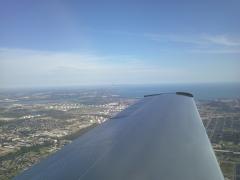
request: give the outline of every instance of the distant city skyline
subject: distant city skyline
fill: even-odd
[[[226,1],[222,0],[218,1],[214,0],[192,1],[185,0],[180,2],[176,0],[168,1],[92,1],[50,1],[10,0],[0,2],[0,84],[1,88],[60,86],[128,84],[192,83],[208,83],[235,82],[240,83],[240,25],[239,21],[240,13],[240,1],[234,0]]]

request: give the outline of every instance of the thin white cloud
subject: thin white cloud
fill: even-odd
[[[209,54],[239,54],[240,52],[240,48],[207,48],[209,49],[205,48],[196,48],[194,49],[188,50],[188,52],[194,53]]]
[[[231,37],[227,35],[212,35],[208,34],[192,35],[172,34],[163,34],[146,33],[144,36],[154,41],[156,41],[162,43],[167,43],[165,42],[172,43],[181,43],[193,45],[198,46],[204,47],[202,46],[208,47],[212,47],[210,48],[214,49],[218,47],[219,50],[219,46],[227,48],[232,48],[240,47],[240,38],[236,37]],[[229,51],[223,51],[223,53],[226,52],[228,53],[232,51],[227,50]],[[237,50],[233,49],[233,53],[237,52],[235,51]]]
[[[228,60],[211,61],[211,59],[200,61],[193,61],[196,60],[193,56],[189,59],[175,59],[171,62],[167,63],[172,59],[161,59],[153,61],[149,61],[130,56],[107,56],[97,55],[93,53],[86,53],[80,52],[76,53],[64,52],[56,52],[40,51],[21,49],[0,49],[0,88],[17,87],[55,86],[84,85],[122,84],[140,84],[163,83],[199,82],[214,82],[219,81],[228,82],[239,82],[239,73],[238,69],[239,65],[239,61],[231,61],[231,64]]]
[[[240,39],[236,38],[237,37],[233,38],[229,37],[230,36],[222,35],[204,35],[206,36],[201,37],[205,40],[210,43],[218,45],[227,46],[240,46]]]
[[[168,42],[183,43],[199,45],[210,45],[229,46],[240,46],[240,35],[236,36],[225,34],[209,34],[205,33],[193,34],[176,34],[172,33],[168,34],[164,33],[143,33],[130,32],[118,30],[101,30],[100,32],[109,34],[113,34],[126,36],[137,37],[139,38],[144,37],[154,41],[161,42]],[[87,29],[91,31],[96,31],[95,29]]]
[[[170,34],[159,34],[149,33],[145,33],[144,36],[154,41],[160,42],[164,42],[164,43],[168,42],[173,43],[180,43],[197,44],[202,44],[205,42],[202,39],[195,36],[187,35]]]
[[[151,65],[144,61],[139,60],[126,56],[98,56],[94,54],[78,53],[46,52],[48,51],[37,51],[21,49],[0,49],[0,83],[2,87],[19,86],[47,86],[70,85],[95,84],[108,84],[115,83],[113,84],[130,83],[149,83],[165,81],[173,81],[175,77],[184,74],[184,71],[179,68],[178,69]]]

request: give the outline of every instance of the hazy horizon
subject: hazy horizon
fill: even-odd
[[[239,22],[240,12],[240,1],[234,1],[180,1],[124,1],[118,2],[108,1],[104,2],[94,1],[36,1],[24,0],[20,2],[15,0],[0,1],[0,18],[1,24],[0,33],[1,37],[0,46],[0,84],[1,88],[61,87],[95,85],[133,84],[216,83],[240,83],[240,26]]]

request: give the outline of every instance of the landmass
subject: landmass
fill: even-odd
[[[80,90],[56,90],[22,91],[0,92],[0,179],[10,179],[39,161],[60,149],[67,144],[92,128],[104,122],[137,101],[137,98],[124,97],[108,89],[84,89]],[[240,180],[240,99],[218,99],[214,100],[197,100],[197,106],[220,165],[226,179],[236,180]]]

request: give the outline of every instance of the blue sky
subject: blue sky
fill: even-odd
[[[239,82],[240,82],[240,25],[239,21],[240,15],[240,0],[203,0],[199,1],[189,0],[169,0],[164,1],[140,0],[136,1],[130,0],[113,1],[84,0],[49,1],[43,0],[39,1],[29,0],[2,0],[0,4],[0,86],[5,87],[69,86],[78,85],[133,84],[187,83]]]

